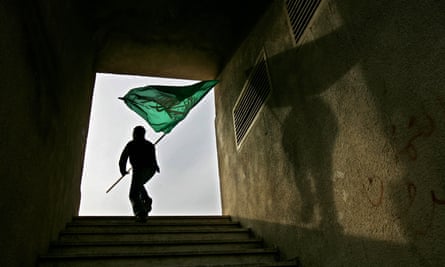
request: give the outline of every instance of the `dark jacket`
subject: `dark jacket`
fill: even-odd
[[[126,168],[127,159],[130,158],[130,164],[132,165],[133,171],[136,171],[144,169],[150,169],[155,171],[159,171],[159,169],[156,158],[155,147],[152,143],[144,139],[137,139],[129,142],[125,147],[121,155],[119,162],[119,166],[121,174],[123,175],[127,173]]]

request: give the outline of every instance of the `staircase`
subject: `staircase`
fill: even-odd
[[[228,267],[249,266],[298,266],[295,261],[278,262],[278,250],[273,248],[264,248],[261,240],[254,237],[249,229],[242,228],[240,224],[232,221],[229,216],[151,216],[146,223],[136,223],[133,217],[75,217],[72,222],[68,223],[65,230],[60,233],[59,239],[50,246],[48,254],[40,257],[38,263],[38,267],[61,266],[168,266],[224,266]]]

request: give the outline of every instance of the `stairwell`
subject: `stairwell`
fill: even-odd
[[[279,254],[276,248],[265,248],[261,239],[255,237],[249,229],[244,228],[237,222],[232,221],[230,216],[151,216],[146,223],[138,223],[134,221],[134,217],[75,217],[60,234],[58,240],[52,243],[47,254],[40,257],[38,261],[38,267],[61,266],[182,266],[225,266],[229,267],[244,266],[298,266],[297,261],[279,261]]]

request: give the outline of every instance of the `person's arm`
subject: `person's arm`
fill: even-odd
[[[120,172],[122,175],[123,176],[127,174],[128,173],[126,169],[127,160],[129,156],[129,145],[127,144],[122,153],[119,160],[119,166]]]

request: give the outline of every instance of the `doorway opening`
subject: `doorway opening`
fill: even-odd
[[[131,176],[129,174],[106,195],[106,191],[120,176],[118,165],[120,154],[126,144],[132,137],[133,128],[139,124],[147,129],[146,138],[154,143],[162,134],[154,132],[144,120],[126,106],[118,97],[122,97],[132,88],[150,85],[162,85],[183,86],[198,82],[193,80],[171,79],[140,76],[107,74],[97,73],[92,103],[82,179],[81,190],[81,202],[79,216],[132,216],[132,209],[128,198]],[[153,199],[153,209],[150,215],[221,215],[221,206],[214,123],[215,113],[213,89],[190,112],[187,117],[162,139],[156,147],[158,161],[161,171],[152,178],[146,185],[147,190]]]

